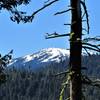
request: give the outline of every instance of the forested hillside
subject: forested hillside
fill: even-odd
[[[8,75],[8,77],[6,83],[2,84],[0,88],[0,100],[59,100],[59,95],[61,90],[61,86],[62,84],[65,80],[65,75],[55,76],[58,73],[63,71],[67,69],[68,62],[67,60],[67,63],[63,62],[62,62],[59,64],[53,64],[49,66],[38,68],[40,69],[34,70],[29,70],[31,69],[23,70],[19,70],[13,69],[9,71],[7,71]],[[93,55],[89,57],[88,56],[84,56],[83,59],[83,67],[86,66],[87,68],[84,72],[85,74],[86,72],[88,76],[100,78],[100,55]],[[83,88],[86,90],[84,90],[86,94],[86,100],[100,100],[100,87],[99,89],[94,87],[91,88],[91,86],[84,86],[87,88]],[[66,98],[64,95],[64,100],[69,96],[69,91],[68,93],[69,88],[67,88],[65,92],[66,95],[67,93]]]

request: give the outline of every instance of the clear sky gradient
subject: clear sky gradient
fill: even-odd
[[[12,48],[14,51],[14,57],[19,57],[28,54],[33,53],[42,49],[43,48],[57,47],[58,48],[69,48],[68,41],[69,38],[67,37],[53,39],[47,40],[45,38],[45,33],[50,33],[57,32],[62,34],[65,33],[69,33],[70,31],[70,27],[62,25],[65,23],[70,23],[70,13],[66,13],[61,15],[55,16],[53,16],[54,13],[58,11],[62,11],[63,10],[68,9],[69,2],[68,1],[70,0],[60,0],[60,1],[47,8],[36,15],[32,23],[22,24],[24,23],[17,24],[11,21],[9,17],[10,17],[10,14],[6,11],[1,11],[0,16],[0,52],[1,54],[5,54],[11,50]],[[85,35],[88,36],[96,36],[100,34],[100,0],[95,0],[97,1],[91,0],[86,0],[87,7],[89,15],[90,29],[90,35]],[[34,11],[38,9],[43,6],[45,0],[32,0],[28,6],[27,7],[23,6],[24,7],[19,7],[20,10],[23,10],[28,12],[28,14],[30,14]],[[83,25],[86,26],[86,24]]]

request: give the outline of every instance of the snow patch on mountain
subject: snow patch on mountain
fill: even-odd
[[[36,67],[43,66],[53,63],[58,63],[62,61],[65,61],[68,57],[69,59],[69,54],[70,56],[69,51],[69,50],[57,48],[46,48],[48,49],[43,49],[38,52],[28,55],[14,59],[13,59],[9,65],[9,66],[22,67],[20,66],[28,67],[26,66]]]

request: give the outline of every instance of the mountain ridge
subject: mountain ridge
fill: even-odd
[[[35,68],[39,68],[37,67],[44,66],[42,67],[47,66],[51,64],[58,63],[59,64],[61,62],[68,60],[70,55],[70,51],[66,49],[58,48],[45,48],[47,49],[43,49],[39,51],[32,54],[27,55],[17,58],[14,59],[10,61],[10,64],[8,66],[11,68],[13,66],[17,68],[22,68],[20,67],[25,68],[27,68],[27,66],[30,67]],[[82,54],[83,56],[86,55],[85,51],[83,51]],[[93,52],[88,52],[91,54],[93,54]]]
[[[64,61],[69,58],[70,52],[69,54],[69,50],[57,48],[45,48],[47,49],[43,49],[35,53],[27,55],[17,58],[13,59],[8,66],[13,66],[19,68],[20,66],[24,67],[29,66],[33,67],[33,66],[37,67],[41,66],[45,66],[52,63],[58,63],[62,61]]]

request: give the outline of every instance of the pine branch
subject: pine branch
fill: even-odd
[[[6,81],[6,77],[7,77],[6,73],[4,71],[7,66],[8,63],[9,65],[9,60],[13,59],[12,58],[12,55],[13,51],[12,49],[9,53],[4,56],[1,56],[1,53],[0,56],[0,85]]]
[[[24,12],[22,12],[20,13],[15,7],[9,11],[14,15],[9,18],[14,22],[17,22],[19,24],[21,21],[25,23],[30,22],[32,22],[34,18],[35,15],[44,9],[48,7],[58,1],[60,0],[54,0],[52,1],[47,4],[46,4],[42,7],[34,12],[29,16],[26,16]],[[17,13],[16,14],[16,12],[17,12]]]

